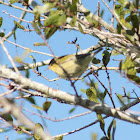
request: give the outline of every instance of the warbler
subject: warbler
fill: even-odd
[[[58,57],[53,58],[50,62],[49,65],[49,69],[53,71],[61,77],[61,78],[69,80],[72,78],[80,77],[88,67],[88,66],[90,62],[94,56],[96,52],[94,53],[88,52],[90,53],[80,54],[74,54],[66,55]]]

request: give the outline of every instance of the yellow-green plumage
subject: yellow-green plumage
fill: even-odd
[[[72,55],[67,55],[55,58],[54,58],[50,61],[49,68],[50,69],[56,73],[62,78],[67,79],[78,77],[80,77],[84,72],[87,68],[89,64],[89,63],[93,57],[95,55],[92,53],[88,53],[84,54],[76,55],[70,54]]]

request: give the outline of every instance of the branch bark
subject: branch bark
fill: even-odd
[[[111,116],[118,119],[133,123],[138,124],[140,124],[140,117],[138,116],[127,113],[124,112],[117,109],[112,108],[105,104],[96,103],[87,99],[86,99],[82,97],[78,97],[67,93],[63,91],[57,90],[54,89],[47,86],[43,84],[41,84],[37,82],[33,81],[22,76],[17,74],[11,70],[0,66],[0,77],[5,78],[11,80],[17,84],[21,85],[25,88],[31,89],[39,92],[38,96],[42,96],[48,98],[48,97],[51,98],[65,101],[66,102],[69,104],[76,105],[78,105],[84,108],[86,108],[97,113],[104,114],[108,116]]]
[[[25,124],[23,125],[28,126],[33,132],[35,129],[35,123],[25,115],[17,105],[13,102],[11,102],[7,99],[3,97],[0,97],[0,102],[3,106],[4,110],[3,113],[5,113],[10,112],[17,120],[19,122],[22,124]],[[38,129],[36,129],[36,133],[43,139],[41,140],[50,140],[52,139],[43,132],[45,131],[41,131]]]

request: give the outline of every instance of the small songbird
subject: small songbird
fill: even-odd
[[[61,77],[61,78],[69,80],[72,78],[80,77],[88,67],[88,66],[90,62],[94,56],[96,52],[94,53],[88,52],[90,53],[80,54],[74,54],[66,55],[58,57],[53,58],[50,62],[49,65],[49,69],[53,71]]]

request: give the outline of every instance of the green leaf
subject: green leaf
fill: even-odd
[[[138,84],[140,84],[140,78],[139,77],[135,75],[131,75],[127,74],[127,77],[133,81]]]
[[[5,35],[5,33],[1,32],[0,33],[0,37],[4,37]]]
[[[9,3],[12,4],[20,1],[21,0],[10,0]]]
[[[110,60],[110,58],[111,54],[106,50],[105,50],[102,55],[103,55],[103,56],[102,60],[105,67],[106,67]]]
[[[30,102],[30,103],[35,104],[35,99],[34,101],[33,97],[29,97],[24,99]],[[25,94],[22,92],[20,91],[18,92],[20,96],[24,96]]]
[[[43,127],[40,123],[36,123],[35,126],[34,135],[34,139],[37,140],[42,140],[38,133],[41,132],[39,133],[43,133],[44,132]]]
[[[66,14],[62,11],[57,11],[59,10],[55,11],[51,11],[49,18],[47,18],[44,22],[44,26],[51,27],[58,27],[62,25],[65,25],[66,21]]]
[[[43,109],[47,114],[47,112],[51,105],[51,102],[49,101],[47,101],[43,103]]]
[[[124,11],[122,6],[120,5],[115,5],[115,11],[119,18],[124,18],[125,14],[124,16]]]
[[[95,64],[99,64],[101,62],[100,59],[98,59],[94,57],[92,60],[92,63]]]
[[[115,140],[114,135],[115,137],[116,125],[116,120],[114,118],[113,125],[113,129],[112,136],[112,140]]]
[[[30,74],[29,69],[24,70],[25,72],[25,77],[28,78],[29,78]]]
[[[103,96],[104,94],[103,99],[104,99],[107,94],[107,89],[105,89],[104,93]]]
[[[107,132],[107,136],[109,139],[110,140],[111,140],[111,129],[113,125],[113,121],[114,121],[113,119],[109,126]]]
[[[77,2],[78,4],[79,0],[72,0],[72,4],[70,6],[70,12],[74,14],[75,16],[77,13]]]
[[[34,59],[34,58],[31,54],[29,57],[33,59]]]
[[[81,33],[85,33],[84,32],[81,25],[80,24],[79,22],[78,24],[79,30]]]
[[[75,26],[76,22],[76,17],[74,16],[70,22],[70,24],[72,27]]]
[[[130,103],[130,97],[129,99],[130,95],[130,92],[127,93],[128,99],[127,97],[127,102]]]
[[[117,33],[120,34],[121,34],[122,27],[118,22],[117,27]]]
[[[28,101],[34,104],[35,104],[35,100],[31,97],[25,99],[29,100]]]
[[[92,140],[97,140],[97,134],[96,133],[92,133]]]
[[[130,30],[134,27],[130,24],[130,23],[125,20],[126,19],[121,18],[120,20],[123,25]]]
[[[39,110],[45,110],[41,107],[36,105],[33,105],[31,106]]]
[[[32,45],[37,46],[47,46],[45,45],[47,44],[43,43],[36,42]]]
[[[57,27],[51,28],[47,27],[49,28],[45,28],[44,31],[46,40],[47,39],[48,39],[56,32],[58,28]]]
[[[0,27],[1,27],[3,22],[3,18],[1,16],[0,18]]]
[[[127,0],[119,0],[116,2],[120,3],[123,7],[126,7],[129,3],[129,1]]]
[[[118,99],[119,97],[119,101],[124,107],[125,105],[125,100],[122,96],[121,94],[117,94]]]
[[[100,17],[102,18],[104,14],[105,10],[102,9],[101,12]]]
[[[75,111],[76,107],[72,107],[74,108],[70,109],[69,113],[71,113]]]
[[[27,6],[29,4],[29,0],[23,0],[22,2],[22,6]]]
[[[134,45],[135,43],[135,39],[133,35],[134,33],[134,31],[127,30],[123,30],[121,31],[122,33],[126,38],[126,39],[130,40]],[[132,35],[131,36],[131,34],[132,34]]]
[[[136,28],[138,30],[139,29],[140,19],[139,18],[135,12],[131,12],[131,20],[133,28]]]
[[[122,59],[119,64],[119,70],[121,74],[122,68],[122,63],[123,65]]]
[[[7,113],[3,114],[3,112],[0,112],[0,117],[7,121],[8,123],[13,124],[13,119],[10,113]]]
[[[86,93],[86,90],[82,88],[82,89],[79,90],[83,93]]]
[[[105,123],[101,114],[97,114],[97,117],[100,122],[100,127],[106,136],[105,128],[104,130],[105,124]]]
[[[14,29],[13,33],[15,41],[16,39],[16,34]]]
[[[60,137],[56,137],[55,140],[63,140],[63,136],[58,136]]]
[[[88,88],[86,91],[86,94],[89,100],[93,101],[97,103],[99,103],[97,92],[95,88],[94,87],[90,87],[92,88]]]
[[[126,58],[126,59],[122,64],[122,70],[123,70],[129,75],[136,75],[136,71],[134,63],[134,59],[133,61],[131,57],[130,57]]]
[[[18,56],[14,58],[15,61],[19,63],[23,63],[23,61],[21,57]]]
[[[43,26],[41,23],[40,14],[39,13],[35,13],[34,16],[34,20],[41,29]]]
[[[41,34],[41,30],[38,28],[37,24],[38,23],[33,21],[32,24],[33,28],[35,29],[36,33],[40,35]]]
[[[20,25],[19,23],[14,20],[14,24],[18,27],[17,28],[25,30],[23,29],[25,29],[24,26]]]

